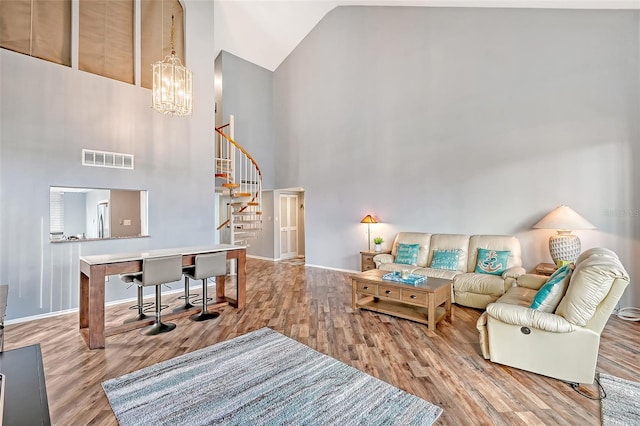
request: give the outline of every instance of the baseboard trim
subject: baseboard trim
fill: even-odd
[[[5,321],[5,326],[15,324],[33,321],[41,319],[50,318],[62,315],[79,312],[79,308],[72,308],[69,309],[47,313],[24,317],[14,319]],[[131,297],[133,298],[121,299],[105,303],[105,307],[137,301],[137,297]],[[163,292],[162,294],[167,294],[184,293],[184,286],[183,288]],[[201,281],[197,280],[198,285],[190,285],[189,289],[197,290],[202,288]],[[152,295],[148,295],[147,297],[152,297]]]

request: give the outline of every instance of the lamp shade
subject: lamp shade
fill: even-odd
[[[562,230],[585,229],[596,229],[596,227],[568,206],[561,205],[549,213],[532,227],[536,229],[553,229]]]
[[[370,224],[379,223],[375,220],[376,219],[369,214],[362,219],[360,223],[365,223]]]

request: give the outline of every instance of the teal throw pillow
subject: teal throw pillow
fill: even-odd
[[[395,261],[396,264],[417,265],[417,262],[420,244],[404,244],[402,243],[398,245]]]
[[[457,269],[460,253],[460,249],[454,249],[450,250],[434,250],[432,260],[430,266],[431,268],[438,269],[456,271]]]
[[[554,312],[565,294],[569,283],[572,270],[572,265],[568,264],[558,269],[549,277],[547,281],[539,290],[533,300],[530,308],[550,313]]]
[[[475,270],[476,273],[496,275],[501,275],[507,268],[510,251],[507,250],[503,251],[480,248],[478,248],[477,264]]]

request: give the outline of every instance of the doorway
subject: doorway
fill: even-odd
[[[281,193],[279,197],[280,236],[280,258],[281,260],[294,258],[298,256],[299,252],[298,238],[299,234],[298,219],[298,213],[299,199],[298,194]]]

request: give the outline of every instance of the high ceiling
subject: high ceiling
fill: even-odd
[[[378,1],[374,0],[215,0],[214,31],[216,55],[220,50],[224,50],[272,71],[276,69],[288,55],[326,14],[337,6],[349,5],[448,7],[572,8],[583,9],[640,9],[640,0],[415,0],[411,1],[401,0]]]

